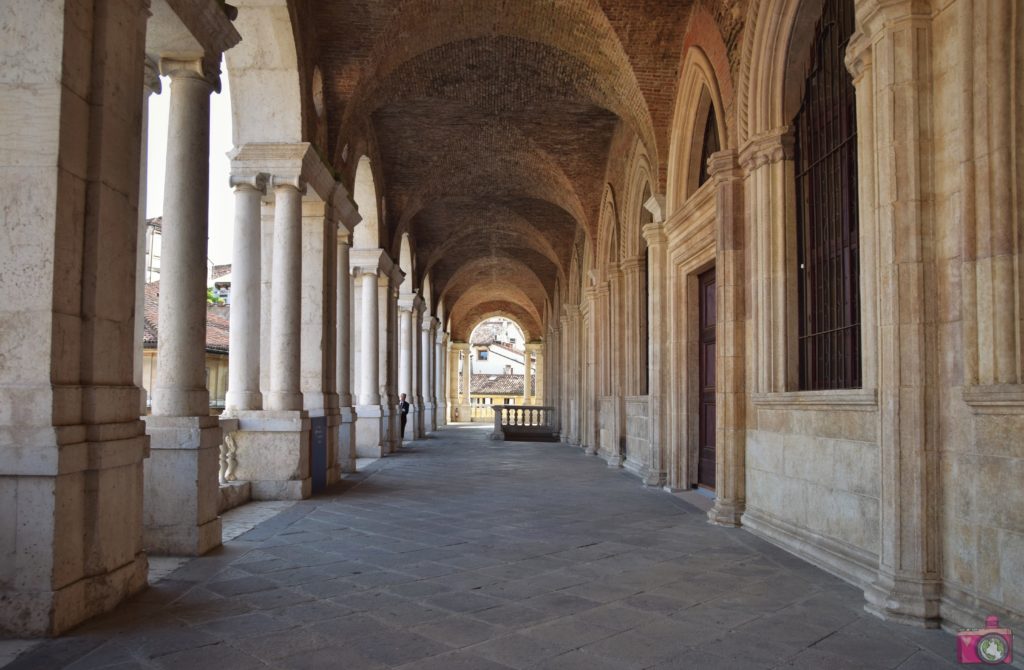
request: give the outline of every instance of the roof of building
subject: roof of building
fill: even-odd
[[[489,321],[481,324],[473,331],[471,338],[471,344],[476,345],[488,345],[494,343],[499,333],[503,330],[504,326],[501,322],[495,321]]]
[[[147,226],[154,228],[158,232],[162,232],[162,216],[147,219]]]
[[[218,280],[230,275],[232,271],[232,264],[228,263],[228,264],[213,265],[211,271],[211,278],[214,280]],[[223,281],[230,281],[230,277],[228,279]]]
[[[488,395],[523,396],[523,374],[505,374],[499,375],[473,374],[471,381],[471,394]]]
[[[502,349],[509,352],[516,354],[521,357],[525,355],[525,350],[514,345],[507,344],[498,342],[495,342],[489,345],[492,350],[497,349]]]
[[[144,332],[143,343],[145,348],[156,348],[158,344],[159,294],[159,281],[145,284],[144,305]],[[212,353],[228,353],[229,345],[229,323],[228,319],[213,312],[208,304],[207,309],[206,351]]]

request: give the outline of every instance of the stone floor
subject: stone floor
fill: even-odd
[[[487,426],[451,428],[373,464],[325,495],[287,507],[207,557],[189,561],[135,600],[59,639],[46,642],[20,655],[6,670],[74,668],[307,669],[501,670],[509,668],[604,669],[889,668],[932,670],[955,667],[953,636],[883,623],[863,613],[861,592],[747,533],[707,525],[704,513],[675,497],[643,488],[634,477],[606,468],[604,462],[562,445],[487,441]]]

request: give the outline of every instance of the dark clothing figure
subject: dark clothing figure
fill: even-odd
[[[410,404],[407,400],[400,400],[399,404],[400,416],[400,433],[404,440],[408,412],[409,414]]]

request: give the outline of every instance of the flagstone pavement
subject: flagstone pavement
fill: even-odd
[[[223,670],[254,668],[368,670],[644,669],[881,668],[932,670],[957,667],[952,635],[885,623],[863,612],[860,591],[740,529],[709,526],[703,512],[664,492],[643,488],[638,480],[566,445],[488,441],[486,426],[452,426],[374,463],[325,494],[288,506],[206,557],[188,561],[130,602],[62,637],[30,648],[8,665],[5,670],[129,668]]]

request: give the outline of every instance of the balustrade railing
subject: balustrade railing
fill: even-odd
[[[494,428],[490,438],[496,440],[523,438],[535,438],[554,439],[557,435],[556,431],[555,408],[551,406],[536,406],[494,405],[489,408],[493,411]]]

